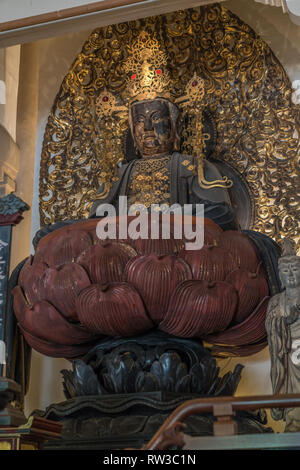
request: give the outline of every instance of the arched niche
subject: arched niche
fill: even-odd
[[[124,100],[126,78],[121,68],[132,40],[143,27],[157,33],[162,46],[168,53],[168,65],[178,96],[195,71],[205,79],[209,111],[213,114],[217,128],[217,140],[213,158],[233,168],[248,189],[253,215],[249,218],[248,227],[266,233],[277,241],[286,236],[297,238],[298,225],[295,216],[296,199],[295,192],[297,174],[296,168],[299,145],[297,137],[297,111],[291,100],[292,90],[290,81],[284,69],[268,45],[251,28],[222,5],[216,4],[98,29],[92,33],[75,59],[63,82],[54,102],[45,131],[40,174],[40,212],[42,224],[69,218],[86,218],[101,181],[101,171],[114,163],[105,161],[105,151],[100,151],[95,142],[99,136],[98,122],[96,117],[97,99],[105,87],[115,95],[121,104]]]

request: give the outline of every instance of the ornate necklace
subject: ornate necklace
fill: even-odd
[[[165,156],[160,158],[142,159],[136,161],[131,177],[128,194],[129,198],[129,205],[138,204],[144,204],[148,209],[153,204],[157,204],[170,203],[170,172],[169,163],[172,156]]]

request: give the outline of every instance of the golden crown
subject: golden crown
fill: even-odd
[[[103,90],[98,97],[96,104],[96,112],[99,118],[117,113],[126,112],[126,108],[135,101],[149,100],[161,97],[170,100],[184,108],[188,106],[193,108],[201,103],[205,93],[205,87],[204,80],[195,73],[186,86],[184,95],[176,99],[172,94],[172,90],[175,86],[167,69],[167,54],[161,50],[158,40],[146,31],[142,31],[137,38],[132,44],[129,51],[129,55],[123,64],[123,69],[127,76],[124,100],[125,106],[118,105],[117,100],[113,94],[106,89]]]
[[[147,31],[142,31],[136,40],[132,44],[129,55],[123,66],[125,72],[128,76],[126,90],[129,103],[137,100],[154,99],[158,97],[162,97],[168,99],[172,97],[170,90],[172,87],[172,82],[167,67],[167,57],[166,53],[162,51],[156,38],[151,36]]]

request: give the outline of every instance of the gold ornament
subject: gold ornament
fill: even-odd
[[[118,114],[126,112],[124,113],[128,113],[127,107],[123,106],[118,106],[117,104],[117,100],[114,95],[105,88],[99,95],[96,101],[96,112],[97,116],[101,119],[106,119],[104,118],[111,117],[116,111]]]
[[[162,51],[159,43],[154,34],[150,35],[147,31],[142,31],[136,41],[133,42],[130,48],[130,55],[124,63],[124,69],[125,73],[130,75],[127,78],[127,85],[126,90],[128,94],[128,103],[144,100],[153,99],[160,97],[171,99],[170,89],[172,84],[169,73],[167,69],[167,54]]]
[[[106,155],[106,160],[103,166],[104,171],[102,170],[99,174],[99,185],[103,183],[103,188],[102,192],[95,195],[95,200],[105,198],[109,193],[112,182],[118,181],[117,166],[123,159],[123,151],[121,138],[124,131],[123,126],[126,121],[128,112],[126,106],[118,106],[116,97],[105,88],[99,95],[96,101],[96,113],[98,120],[96,126],[95,140],[94,144],[99,154]],[[111,134],[112,127],[115,130],[112,136]]]
[[[170,204],[170,172],[169,165],[171,157],[167,156],[157,159],[146,158],[146,160],[141,159],[136,162],[129,188],[129,205],[136,205],[143,204],[148,208],[153,204]]]
[[[218,187],[223,188],[228,188],[232,187],[233,183],[227,176],[223,177],[222,180],[217,180],[209,181],[205,179],[203,162],[204,158],[205,136],[203,132],[203,99],[205,95],[205,81],[194,73],[193,77],[191,78],[186,87],[184,95],[176,100],[176,103],[180,103],[190,120],[189,124],[185,132],[186,139],[184,144],[187,148],[189,145],[192,149],[192,154],[195,158],[197,162],[198,183],[201,188],[210,189]]]
[[[204,80],[195,73],[189,81],[186,86],[184,95],[176,100],[176,103],[180,104],[183,108],[187,106],[191,107],[196,104],[201,104],[204,98],[205,94],[205,84]]]

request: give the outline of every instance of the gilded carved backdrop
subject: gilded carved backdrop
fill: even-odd
[[[223,6],[215,4],[210,6],[201,7],[97,29],[89,37],[63,81],[50,114],[45,133],[41,160],[40,181],[40,212],[42,225],[70,218],[86,218],[100,183],[111,169],[112,164],[109,156],[102,151],[103,136],[99,130],[96,101],[105,88],[116,96],[120,105],[124,96],[126,81],[122,65],[127,57],[130,44],[142,29],[155,32],[168,56],[168,68],[175,84],[173,92],[178,96],[182,95],[185,86],[195,72],[204,78],[206,86],[206,105],[214,117],[217,127],[217,142],[214,157],[233,166],[247,184],[252,198],[254,213],[252,228],[265,233],[278,241],[285,236],[289,236],[299,243],[299,166],[300,144],[298,136],[299,126],[299,107],[291,103],[291,84],[283,68],[266,43],[248,26]],[[119,133],[114,133],[112,124],[111,137],[122,144]],[[118,129],[126,137],[127,122]]]

